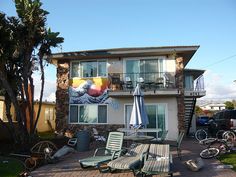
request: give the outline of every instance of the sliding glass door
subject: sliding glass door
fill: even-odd
[[[148,115],[149,123],[146,127],[147,128],[159,128],[163,130],[167,129],[166,128],[166,104],[150,104],[146,105],[146,110]],[[132,105],[125,105],[125,124],[127,129],[129,126],[130,118],[132,109]],[[154,133],[148,133],[148,135],[156,137],[160,137],[160,132],[159,135],[157,133],[153,132]]]
[[[139,76],[137,76],[140,72],[140,61],[138,60],[127,60],[126,63],[126,72],[125,77],[128,78],[126,77],[130,78],[130,79],[132,82],[134,88],[137,80],[137,78]]]
[[[137,79],[141,77],[145,80],[143,81],[155,81],[157,77],[158,78],[163,76],[164,69],[163,60],[164,59],[127,59],[125,65],[126,77],[128,76],[135,84],[137,80]]]

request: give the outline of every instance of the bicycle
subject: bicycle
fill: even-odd
[[[236,141],[236,134],[235,130],[227,130],[229,131],[225,131],[223,134],[223,139],[232,140]]]
[[[215,136],[210,138],[225,139],[232,139],[236,140],[236,134],[235,130],[218,130]],[[200,129],[195,132],[195,137],[199,142],[203,140],[208,138],[209,136],[206,130],[202,129]]]
[[[209,139],[205,139],[201,141],[200,140],[200,144],[203,144],[207,146],[207,148],[206,148],[200,152],[200,157],[205,159],[209,159],[218,156],[220,154],[225,154],[223,153],[231,152],[233,149],[233,142],[229,141],[231,140],[222,139],[212,138],[207,138]]]
[[[200,129],[195,132],[195,137],[199,142],[203,140],[208,138],[208,136],[207,132],[203,129]]]

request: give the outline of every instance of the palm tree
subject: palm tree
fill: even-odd
[[[43,95],[44,85],[44,63],[48,62],[44,56],[51,54],[51,47],[57,47],[57,45],[63,42],[63,38],[58,37],[59,33],[50,32],[52,31],[46,28],[46,15],[49,13],[41,8],[42,4],[39,0],[15,0],[15,4],[18,17],[5,18],[5,14],[0,14],[0,22],[3,26],[0,31],[0,35],[5,37],[0,40],[0,82],[5,93],[5,97],[9,97],[7,105],[12,103],[17,113],[17,120],[20,130],[22,133],[20,139],[25,140],[34,135],[39,117]],[[39,108],[35,120],[34,113],[34,85],[32,75],[37,68],[37,64],[39,66],[41,74],[41,87]],[[29,118],[29,126],[27,131],[27,118]],[[24,105],[25,109],[21,109],[22,105]],[[11,120],[10,115],[8,120]]]

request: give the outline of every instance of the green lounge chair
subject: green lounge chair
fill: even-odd
[[[149,150],[148,155],[147,153],[147,158],[144,158],[144,164],[142,170],[141,168],[142,176],[151,175],[166,175],[168,174],[172,176],[173,175],[171,171],[172,157],[170,153],[169,147],[171,147],[167,144],[151,144]]]
[[[109,171],[112,172],[117,169],[120,170],[132,170],[135,176],[137,171],[138,172],[139,172],[141,168],[144,156],[144,154],[148,152],[149,146],[149,144],[133,144],[126,154],[125,155],[118,158],[109,162],[107,165],[109,167]]]
[[[123,138],[124,134],[121,132],[110,132],[108,138],[106,145],[106,147],[102,148],[97,148],[95,151],[93,156],[84,159],[80,159],[79,162],[81,167],[84,168],[89,167],[93,167],[98,168],[100,172],[104,171],[101,169],[101,164],[107,163],[107,162],[116,158],[120,156],[122,151]]]

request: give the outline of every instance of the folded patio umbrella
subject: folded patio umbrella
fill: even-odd
[[[143,95],[142,90],[141,92],[140,86],[138,83],[133,94],[134,98],[134,101],[132,110],[130,120],[130,125],[137,129],[148,124],[149,123],[147,114],[144,102]]]

